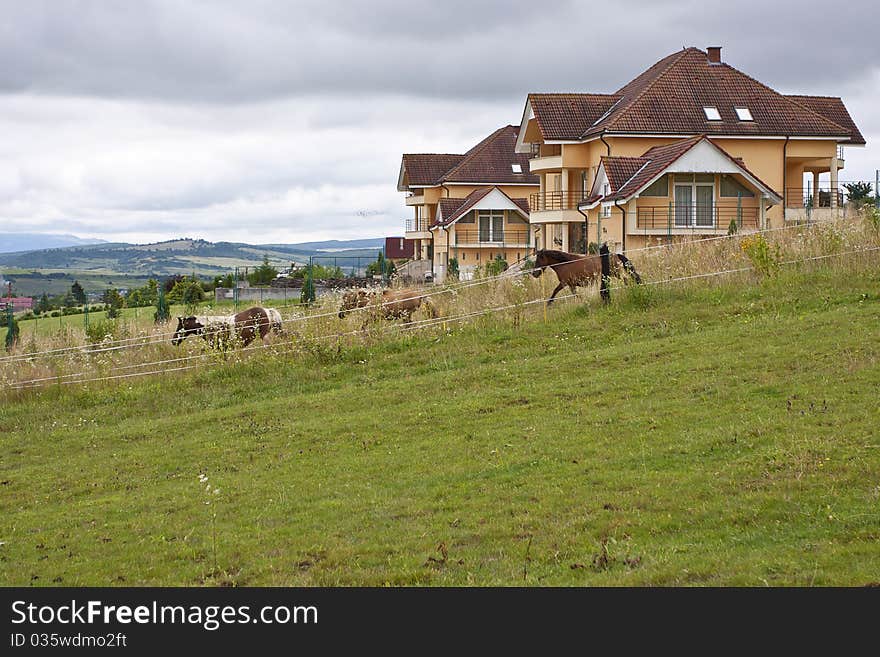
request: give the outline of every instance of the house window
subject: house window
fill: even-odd
[[[484,211],[482,210],[478,212],[479,226],[479,242],[504,242],[504,212],[501,210],[490,210]]]
[[[734,107],[735,111],[740,121],[753,121],[752,115],[749,109],[745,107]]]
[[[754,193],[730,175],[725,175],[721,177],[720,192],[720,196],[725,197],[738,198],[736,197],[749,198],[754,198]]]
[[[665,174],[662,176],[640,193],[640,196],[659,197],[669,197],[669,178],[668,174]]]
[[[517,163],[513,163],[511,166],[512,170],[512,172],[518,174],[522,173],[522,167],[521,165]]]
[[[603,218],[607,218],[611,216],[611,205],[602,205],[601,215]]]
[[[721,117],[717,107],[711,106],[704,106],[703,110],[707,119],[711,121],[720,121]]]
[[[693,182],[681,182],[685,178],[690,178],[690,176],[676,176],[674,188],[674,222],[676,227],[714,228],[715,224],[714,189],[713,176],[709,174],[696,174],[691,178]]]

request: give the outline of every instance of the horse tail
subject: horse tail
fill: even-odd
[[[642,284],[642,280],[631,261],[626,256],[621,253],[618,253],[617,256],[624,268],[633,278],[637,284]]]
[[[428,298],[424,297],[422,300],[422,304],[425,306],[429,313],[431,318],[433,319],[438,317],[438,314],[436,308],[430,301]]]

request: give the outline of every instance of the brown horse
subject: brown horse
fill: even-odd
[[[225,346],[232,335],[236,336],[243,346],[247,346],[258,337],[265,343],[272,327],[272,323],[266,310],[261,307],[253,307],[236,314],[225,317],[178,317],[178,325],[171,342],[176,346],[191,335],[198,335],[215,347]]]
[[[542,274],[546,267],[550,267],[557,275],[559,282],[548,301],[548,306],[552,303],[555,297],[564,287],[568,286],[574,295],[577,287],[584,287],[601,280],[603,274],[602,269],[602,256],[598,254],[592,255],[574,254],[556,250],[545,250],[536,252],[535,266],[531,274],[536,278]],[[618,278],[623,278],[624,272],[630,275],[637,283],[641,285],[641,278],[630,260],[623,254],[617,253],[615,258],[609,258],[609,274]]]
[[[427,296],[412,289],[393,290],[385,289],[380,294],[375,291],[359,290],[346,292],[343,297],[338,316],[343,319],[347,313],[358,308],[365,308],[370,307],[373,315],[379,315],[387,319],[403,318],[406,323],[410,321],[414,312],[424,305],[432,318],[437,317],[436,309],[430,302]]]

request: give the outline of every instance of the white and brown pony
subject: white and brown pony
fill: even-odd
[[[178,325],[172,340],[172,344],[178,345],[191,335],[196,335],[201,337],[215,348],[224,347],[233,339],[239,341],[243,346],[247,346],[258,337],[265,345],[269,333],[272,327],[269,315],[263,307],[253,307],[230,316],[207,317],[201,316],[178,317]]]
[[[368,308],[371,315],[391,319],[403,318],[405,322],[410,322],[415,311],[424,305],[431,318],[437,318],[437,310],[431,303],[427,295],[413,289],[390,290],[386,289],[380,292],[360,289],[344,293],[338,316],[343,319],[348,312],[361,308]]]

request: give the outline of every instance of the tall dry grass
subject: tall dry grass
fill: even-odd
[[[241,360],[260,354],[295,354],[299,352],[331,352],[352,345],[399,338],[416,330],[453,331],[461,321],[519,323],[547,312],[538,300],[547,298],[558,282],[554,274],[547,273],[538,280],[526,273],[438,285],[425,289],[440,318],[433,320],[423,308],[415,313],[411,324],[378,319],[368,309],[337,318],[342,292],[325,294],[314,305],[281,307],[286,332],[272,338],[268,347],[257,342],[249,347],[217,351],[195,336],[175,347],[170,342],[174,324],[154,326],[123,320],[102,323],[106,334],[66,325],[47,335],[30,335],[5,354],[0,351],[0,387],[5,390],[25,386],[40,386],[88,380],[127,380],[119,378]],[[807,259],[856,251],[864,252],[823,261],[839,268],[859,260],[880,261],[880,252],[867,250],[880,247],[880,223],[870,209],[854,217],[766,232],[760,235],[744,233],[721,239],[698,240],[632,251],[628,254],[647,284],[711,285],[714,278],[690,278],[712,273],[752,268],[745,276],[757,279],[792,261],[802,261],[798,266],[809,266]],[[593,299],[597,294],[596,289],[580,289],[577,299],[567,298],[568,289],[558,295],[561,302]],[[756,252],[771,260],[769,269],[756,268]],[[763,241],[760,249],[753,248],[757,241]],[[614,280],[615,289],[624,285]]]

